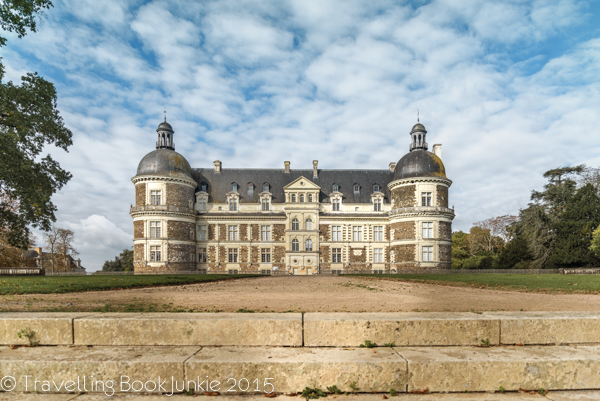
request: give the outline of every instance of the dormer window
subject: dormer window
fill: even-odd
[[[237,211],[237,201],[232,199],[229,203],[229,210],[232,211]]]
[[[299,197],[299,202],[303,203],[304,201],[304,194],[300,194]]]
[[[208,185],[207,184],[203,182],[202,184],[201,182],[201,191],[202,191],[206,192],[208,187]]]
[[[254,188],[254,187],[252,183],[248,183],[247,190],[247,194],[250,196],[252,196],[254,191],[253,192]]]
[[[336,183],[334,183],[332,187],[333,192],[339,192],[339,185]]]
[[[263,192],[269,192],[269,184],[265,183],[264,185],[263,183]]]
[[[380,192],[380,186],[377,184],[376,183],[373,187],[373,192]]]
[[[263,211],[269,211],[270,209],[270,204],[269,199],[264,198],[261,200],[262,210]]]
[[[377,198],[373,200],[374,211],[381,211],[382,209],[382,200],[378,198]]]
[[[238,184],[236,183],[232,183],[231,185],[232,191],[237,191],[238,189]]]
[[[334,200],[332,200],[332,211],[340,211],[340,200],[336,199]]]
[[[358,184],[354,184],[354,194],[356,195],[360,194],[360,186]]]

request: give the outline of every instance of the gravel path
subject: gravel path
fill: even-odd
[[[120,306],[130,304],[165,306],[174,309],[233,312],[244,309],[260,312],[279,312],[294,311],[317,312],[378,312],[411,311],[488,311],[496,310],[517,311],[591,311],[600,310],[600,295],[566,294],[540,294],[411,283],[391,280],[337,276],[315,276],[311,277],[287,276],[253,278],[178,286],[64,294],[42,294],[7,296],[0,296],[0,310],[7,311],[42,310],[91,311],[96,310],[107,304]]]

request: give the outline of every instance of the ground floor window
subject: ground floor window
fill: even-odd
[[[422,249],[422,261],[433,261],[433,246],[423,246]]]
[[[198,253],[198,262],[201,263],[207,263],[208,259],[207,255],[206,248],[199,248]]]
[[[262,271],[261,269],[261,274],[266,275],[270,275],[271,273],[271,271],[269,270],[263,269]]]
[[[150,249],[150,260],[153,261],[161,261],[161,247],[159,246],[151,246]]]
[[[342,274],[342,270],[331,270],[331,274]]]
[[[228,259],[229,263],[237,263],[238,261],[238,249],[234,248],[230,248],[229,250],[228,248]]]
[[[383,263],[383,248],[376,248],[372,251],[374,251],[373,256],[373,262],[376,263]]]
[[[236,269],[229,269],[228,272],[230,274],[238,274],[238,270]]]
[[[341,248],[332,248],[332,263],[341,263],[342,261],[342,255]]]
[[[261,251],[261,263],[271,263],[271,249],[267,248],[262,248]]]
[[[198,273],[201,274],[207,274],[207,269],[198,269]]]
[[[384,270],[373,270],[373,274],[384,274]]]

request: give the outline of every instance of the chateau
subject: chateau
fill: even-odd
[[[312,169],[293,169],[286,160],[282,169],[224,168],[219,160],[210,168],[192,168],[184,157],[175,151],[173,127],[165,121],[158,126],[156,149],[142,159],[132,180],[135,186],[135,204],[130,211],[134,223],[134,266],[137,273],[190,271],[279,273],[301,275],[363,271],[378,273],[393,273],[399,270],[436,269],[450,269],[451,255],[451,224],[455,213],[448,205],[448,190],[452,182],[447,178],[441,158],[441,145],[433,145],[433,153],[428,151],[425,127],[419,123],[411,129],[409,152],[396,163],[390,163],[387,170],[324,170],[318,168],[318,161],[313,161]]]

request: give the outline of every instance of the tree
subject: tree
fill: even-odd
[[[462,231],[452,233],[451,255],[452,261],[452,269],[462,269],[463,261],[469,257],[470,253],[469,254],[468,244],[466,240],[468,235]]]
[[[494,217],[474,223],[474,226],[480,227],[484,229],[490,230],[490,236],[500,238],[505,243],[509,242],[513,238],[514,232],[512,225],[518,220],[517,216],[509,215],[502,216]]]
[[[589,249],[592,251],[597,258],[600,258],[600,226],[593,231],[592,236],[591,244]]]
[[[471,228],[466,240],[468,244],[470,253],[473,256],[486,252],[491,253],[495,253],[504,245],[503,240],[499,237],[492,235],[490,228],[483,228],[477,225],[476,225]]]
[[[75,258],[79,253],[75,249],[72,244],[74,240],[74,234],[72,230],[64,229],[53,226],[49,231],[44,234],[44,242],[48,251],[47,254],[51,264],[52,272],[59,271],[70,271],[71,260]]]
[[[102,271],[133,271],[133,251],[128,249],[124,249],[120,254],[120,255],[115,257],[114,260],[106,260],[102,268]]]
[[[525,268],[529,268],[529,263],[532,258],[528,248],[527,242],[521,236],[517,236],[504,246],[498,257],[497,267],[500,269]]]
[[[566,206],[565,210],[560,219],[555,222],[556,239],[555,248],[548,261],[549,266],[556,267],[578,267],[595,265],[600,261],[590,248],[592,241],[592,234],[600,225],[600,199],[595,188],[592,184],[587,184],[579,189],[575,195],[570,199]]]
[[[50,155],[41,156],[44,145],[53,145],[66,151],[72,143],[72,132],[65,127],[56,107],[56,91],[54,85],[33,72],[23,76],[21,85],[11,82],[3,83],[4,69],[0,63],[0,226],[7,228],[6,238],[10,245],[26,248],[28,245],[29,225],[48,231],[55,220],[56,207],[51,201],[51,196],[65,185],[71,177]],[[27,29],[36,32],[36,19],[45,9],[49,9],[53,4],[47,0],[5,0],[0,5],[0,25],[4,30],[16,32],[19,37],[25,36]],[[0,46],[6,45],[6,38],[0,36]]]

